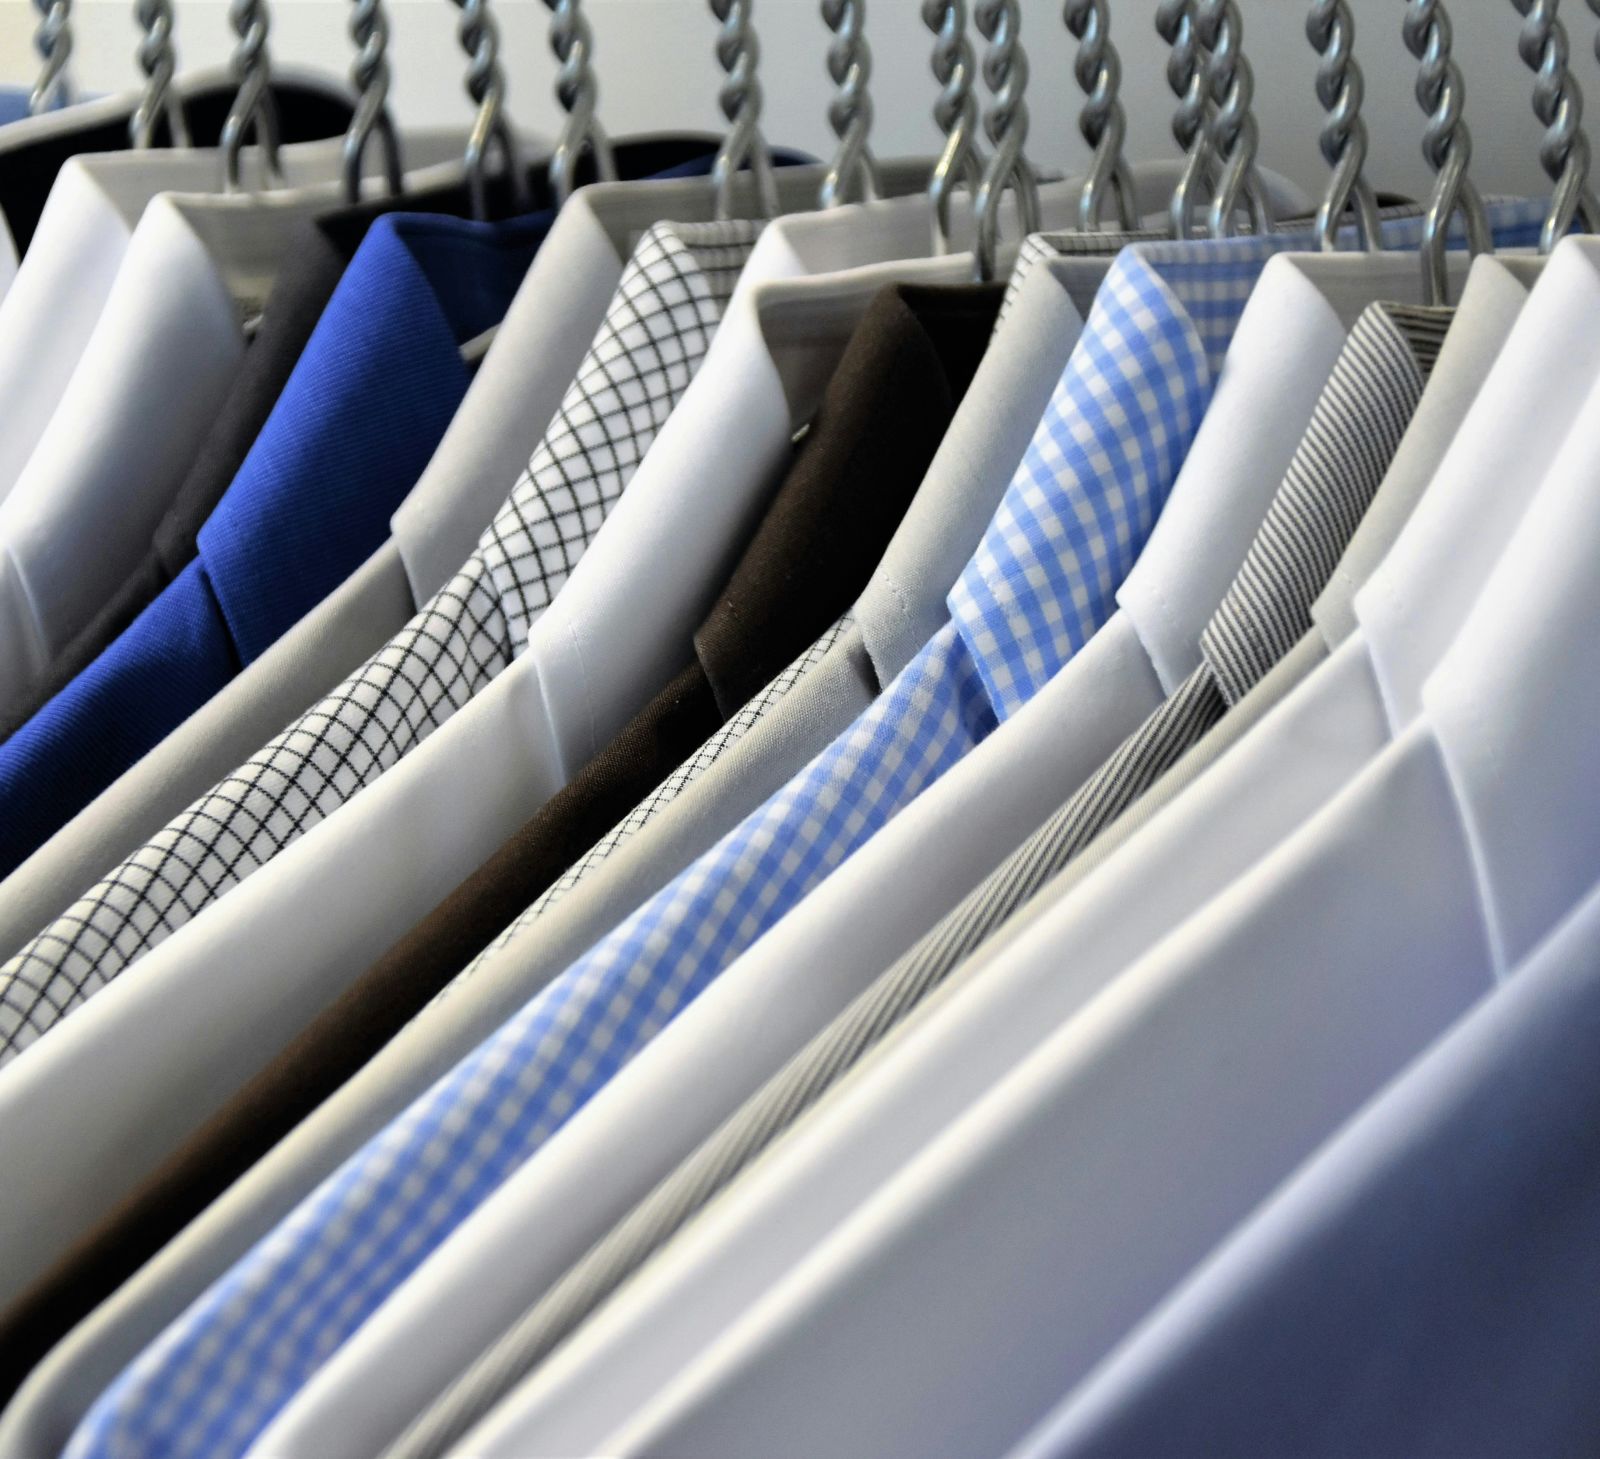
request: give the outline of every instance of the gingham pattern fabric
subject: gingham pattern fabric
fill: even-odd
[[[696,371],[759,230],[759,224],[735,223],[651,228],[628,263],[599,333],[540,446],[466,564],[388,645],[233,774],[227,777],[102,880],[0,970],[0,1062],[13,1054],[411,751],[494,678],[525,645],[531,624],[564,582]]]
[[[1451,311],[1374,307],[1358,321],[1314,413],[1303,440],[1229,594],[1207,630],[1206,662],[1045,828],[826,1027],[582,1258],[385,1452],[384,1459],[437,1459],[572,1331],[808,1110],[941,983],[1003,920],[1196,742],[1310,627],[1310,608],[1367,508],[1413,415],[1451,317]]]
[[[617,848],[640,832],[774,709],[843,636],[855,620],[847,613],[738,711],[665,780],[598,841],[471,961],[465,970],[436,996],[443,999],[496,955],[611,856]]]
[[[1289,243],[1278,238],[1144,245],[1118,257],[975,561],[950,599],[951,620],[846,733],[746,820],[567,970],[305,1199],[288,1218],[194,1304],[101,1396],[74,1436],[70,1455],[222,1456],[240,1453],[315,1369],[438,1244],[703,986],[891,817],[979,741],[1109,617],[1114,589],[1140,550],[1209,400],[1215,370],[1265,259]]]
[[[216,1456],[239,1453],[338,1344],[526,1157],[709,980],[899,809],[992,730],[998,713],[978,664],[986,655],[1013,658],[1003,634],[1027,610],[1022,590],[1032,577],[1039,627],[1023,622],[1030,639],[1063,656],[1094,631],[1111,609],[1113,589],[1141,547],[1210,396],[1211,367],[1181,298],[1146,261],[1126,253],[1114,268],[988,535],[985,580],[1011,586],[1000,613],[969,615],[966,597],[952,596],[952,619],[848,731],[784,788],[540,993],[524,1009],[313,1192],[290,1217],[174,1323],[98,1401],[73,1440],[74,1455]],[[1168,250],[1179,267],[1213,251],[1186,244]],[[1048,582],[1072,583],[1071,613],[1055,603]],[[1187,268],[1201,302],[1212,292],[1202,270]]]

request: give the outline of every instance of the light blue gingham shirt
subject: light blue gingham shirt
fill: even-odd
[[[820,881],[1038,690],[1111,615],[1115,592],[1144,544],[1208,405],[1218,369],[1252,288],[1271,254],[1310,243],[1306,235],[1279,234],[1215,244],[1151,243],[1124,250],[1112,267],[1061,380],[984,540],[947,600],[951,619],[854,725],[780,791],[567,970],[333,1174],[186,1311],[103,1394],[74,1434],[67,1459],[218,1459],[241,1454],[317,1368],[439,1244],[669,1020]],[[1416,222],[1407,219],[1388,239],[1416,238]]]

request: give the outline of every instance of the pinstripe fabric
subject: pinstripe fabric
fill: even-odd
[[[514,1385],[915,1007],[1002,923],[1197,743],[1238,697],[1292,647],[1310,623],[1310,608],[1382,479],[1418,402],[1449,321],[1449,311],[1374,306],[1357,323],[1313,414],[1305,436],[1229,593],[1206,632],[1203,665],[1036,834],[785,1066],[588,1253],[387,1451],[384,1459],[433,1459],[461,1437]]]

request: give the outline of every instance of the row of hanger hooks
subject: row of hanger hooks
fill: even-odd
[[[994,277],[1006,209],[1024,233],[1039,226],[1039,177],[1027,156],[1029,64],[1017,0],[921,1],[921,18],[933,37],[934,117],[944,141],[928,186],[935,249],[954,249],[953,198],[962,189],[971,197],[973,250],[978,277]],[[1166,222],[1172,237],[1219,237],[1274,227],[1258,167],[1259,133],[1240,0],[1157,0],[1154,29],[1168,49],[1166,76],[1176,100],[1170,130],[1185,159]],[[1425,116],[1421,149],[1436,178],[1425,212],[1421,257],[1428,298],[1446,298],[1446,245],[1458,226],[1470,253],[1491,249],[1487,212],[1471,177],[1472,137],[1464,116],[1465,89],[1445,0],[1404,0],[1400,36],[1418,65],[1415,94]],[[1378,197],[1365,175],[1370,141],[1362,116],[1365,91],[1349,0],[1308,0],[1306,35],[1319,57],[1314,92],[1324,114],[1319,144],[1331,177],[1314,222],[1319,247],[1380,247]],[[1553,189],[1540,245],[1546,253],[1572,228],[1600,229],[1600,204],[1589,184],[1591,153],[1559,0],[1509,0],[1520,21],[1517,52],[1534,76],[1533,110],[1545,129],[1539,156]],[[1092,152],[1077,204],[1077,228],[1098,231],[1113,200],[1115,225],[1128,233],[1140,227],[1109,0],[1064,0],[1061,18],[1077,46],[1072,70],[1084,96],[1077,123]],[[751,0],[708,0],[723,79],[718,98],[727,126],[713,168],[718,217],[778,211],[776,179],[761,125],[760,49]],[[871,142],[873,108],[866,0],[818,0],[829,38],[824,60],[834,89],[826,112],[838,145],[819,186],[819,207],[877,199],[882,189]],[[500,177],[512,207],[528,204],[527,177],[506,108],[498,29],[489,0],[455,0],[475,117],[464,163],[475,210],[488,215],[491,179]],[[593,33],[580,0],[545,0],[564,123],[548,165],[555,200],[570,196],[585,155],[601,180],[616,177],[611,145],[601,125]],[[268,185],[281,179],[278,118],[272,91],[269,0],[230,0],[237,92],[220,137],[226,188],[240,188],[245,143],[254,140]],[[382,149],[382,179],[392,193],[401,190],[402,148],[389,109],[388,20],[382,0],[354,0],[349,30],[357,52],[350,73],[358,99],[344,149],[347,194],[358,196],[371,141]],[[129,124],[135,148],[188,141],[178,92],[173,0],[134,0],[143,89]],[[40,16],[35,42],[42,64],[29,106],[40,113],[70,101],[71,0],[34,0]],[[975,82],[980,71],[990,97],[980,112]],[[969,22],[986,45],[980,62],[969,32]]]

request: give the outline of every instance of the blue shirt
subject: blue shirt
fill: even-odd
[[[105,1392],[75,1433],[68,1459],[241,1455],[316,1369],[396,1287],[679,1010],[869,837],[1034,694],[1111,615],[1116,590],[1144,543],[1200,423],[1229,343],[1259,274],[1273,253],[1310,244],[1307,233],[1209,243],[1154,243],[1126,250],[1113,265],[1041,423],[977,552],[948,598],[951,620],[849,729],[768,801],[583,956],[340,1167],[186,1311]],[[1386,233],[1391,244],[1418,236],[1415,218]],[[1518,238],[1528,239],[1539,209],[1522,208]]]
[[[339,283],[262,431],[198,538],[196,557],[104,652],[0,748],[0,875],[6,874],[75,813],[208,700],[359,566],[387,538],[390,517],[426,465],[471,381],[459,346],[499,323],[554,216],[545,212],[498,225],[430,215],[389,215],[375,222]]]

